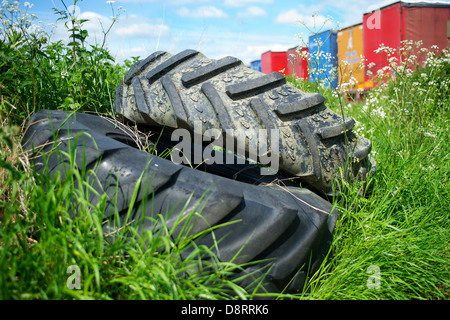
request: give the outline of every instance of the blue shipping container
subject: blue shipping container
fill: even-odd
[[[256,61],[252,61],[250,64],[251,69],[258,71],[262,72],[261,71],[261,60],[254,60]]]
[[[337,69],[338,65],[337,52],[337,32],[329,30],[324,32],[310,36],[309,39],[309,65],[310,71],[309,75],[310,81],[315,82],[323,81],[326,87],[328,87],[337,88],[338,82]]]

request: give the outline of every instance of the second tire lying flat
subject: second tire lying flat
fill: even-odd
[[[143,212],[147,217],[154,217],[158,214],[166,215],[169,228],[181,216],[203,207],[197,219],[193,221],[191,233],[198,233],[228,222],[237,222],[214,230],[216,239],[222,239],[218,244],[216,253],[221,261],[230,261],[239,252],[236,263],[245,263],[255,261],[265,261],[247,268],[248,272],[271,265],[264,280],[266,291],[301,290],[306,276],[316,271],[327,252],[338,214],[327,201],[306,189],[288,187],[254,185],[229,179],[176,164],[168,160],[141,151],[134,146],[127,130],[115,125],[113,120],[81,113],[70,114],[60,111],[41,111],[31,117],[23,140],[24,148],[35,155],[35,169],[42,172],[47,170],[52,177],[59,171],[64,179],[65,167],[69,165],[64,155],[75,147],[76,166],[80,169],[84,166],[88,169],[95,169],[96,175],[92,188],[100,194],[107,193],[108,201],[105,210],[104,232],[111,233],[117,224],[111,223],[116,209],[122,218],[126,213],[135,188],[142,175],[139,191],[132,213],[135,217]],[[210,232],[196,241],[214,249],[215,240]],[[146,220],[139,230],[151,230],[155,226]],[[96,203],[99,197],[92,192],[91,203]],[[175,228],[174,237],[182,230]],[[53,152],[56,145],[62,152]],[[46,153],[45,161],[40,152]]]

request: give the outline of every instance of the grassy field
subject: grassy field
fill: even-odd
[[[207,248],[197,247],[187,259],[179,259],[179,253],[192,245],[191,238],[172,240],[169,231],[139,235],[131,228],[124,229],[113,235],[103,235],[101,227],[105,197],[101,197],[98,204],[89,203],[86,193],[88,185],[76,170],[70,171],[65,181],[34,173],[20,145],[24,125],[31,114],[43,108],[95,113],[113,117],[113,95],[115,88],[133,61],[117,65],[104,46],[86,46],[87,35],[80,21],[73,21],[71,43],[48,43],[44,32],[29,33],[34,18],[14,10],[14,4],[2,4],[0,38],[0,265],[0,299],[229,299],[233,298],[252,299],[254,295],[240,287],[227,276],[239,268],[237,264],[219,262]],[[360,186],[343,184],[340,198],[332,199],[340,213],[331,248],[319,271],[307,282],[303,291],[296,295],[275,295],[279,299],[449,299],[450,274],[449,171],[449,116],[450,58],[447,51],[438,57],[431,51],[422,51],[426,58],[426,65],[414,72],[407,68],[417,63],[412,53],[419,45],[405,43],[402,61],[394,61],[387,50],[379,50],[390,62],[391,69],[379,75],[381,84],[366,94],[361,101],[346,100],[346,91],[330,90],[320,85],[289,78],[289,82],[305,91],[318,92],[327,97],[327,105],[337,113],[353,117],[358,121],[357,132],[373,142],[372,156],[377,160],[377,172],[369,180],[371,191],[361,196]],[[81,209],[79,218],[70,218],[68,199],[76,199]],[[207,265],[198,258],[206,254],[213,257]],[[61,17],[71,23],[70,17],[61,13]],[[397,76],[394,80],[388,76],[393,70]],[[15,18],[9,20],[9,12],[14,12]],[[81,274],[80,282],[73,276]]]
[[[331,299],[448,299],[450,249],[449,244],[449,146],[447,142],[449,137],[449,121],[447,113],[449,102],[448,79],[450,72],[448,56],[440,62],[439,67],[431,66],[407,76],[403,80],[398,78],[383,88],[373,89],[363,101],[357,103],[345,101],[332,92],[324,91],[331,108],[353,117],[359,122],[357,131],[373,142],[372,156],[377,160],[377,172],[369,181],[373,191],[364,197],[359,196],[357,186],[344,187],[344,197],[336,200],[340,215],[329,260],[310,285],[309,297]],[[305,89],[311,88],[311,84],[298,83]],[[374,270],[379,272],[379,278],[372,277]],[[374,279],[375,285],[370,285]]]

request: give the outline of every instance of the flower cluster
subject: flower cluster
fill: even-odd
[[[378,117],[382,119],[386,118],[387,110],[385,110],[385,106],[389,104],[387,97],[383,93],[382,88],[375,88],[369,92],[361,111],[368,113],[372,117]]]
[[[370,62],[367,66],[367,74],[374,77],[378,85],[368,93],[362,110],[371,116],[378,117],[383,119],[388,116],[395,117],[407,117],[420,125],[425,117],[432,114],[443,107],[444,111],[449,98],[448,89],[450,82],[448,75],[450,64],[450,55],[448,49],[440,50],[436,45],[429,48],[422,47],[422,41],[403,41],[398,49],[386,47],[383,43],[375,52],[385,57],[387,65],[377,70],[375,74],[371,69],[375,66]]]
[[[33,14],[30,14],[26,11],[34,6],[28,2],[24,3],[25,11],[22,10],[19,1],[10,2],[6,0],[3,0],[0,9],[0,39],[7,39],[10,41],[14,40],[13,46],[19,46],[32,41],[40,43],[46,43],[48,37],[44,29],[45,29],[42,22],[36,23],[37,16]],[[29,36],[33,36],[31,40]]]

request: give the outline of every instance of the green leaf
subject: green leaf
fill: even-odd
[[[80,46],[80,44],[78,42],[74,41],[73,41],[69,43],[68,42],[68,46],[72,46],[72,47],[76,46]]]

